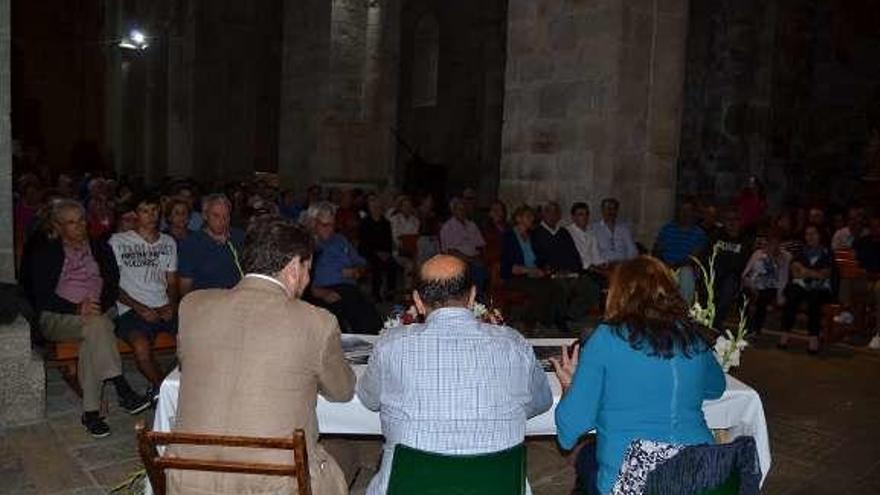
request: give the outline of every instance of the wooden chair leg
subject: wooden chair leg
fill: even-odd
[[[60,366],[59,370],[64,380],[79,397],[81,398],[83,394],[81,387],[78,381],[77,370],[77,363],[74,361],[70,362],[66,362]]]
[[[304,432],[300,430],[294,432],[294,437],[295,445],[293,453],[294,457],[294,465],[296,472],[296,478],[299,495],[312,495],[310,480],[310,474]]]
[[[152,489],[155,495],[166,495],[166,487],[164,470],[159,468],[155,465],[154,461],[158,456],[158,452],[155,444],[148,439],[148,431],[143,420],[140,420],[135,426],[139,452],[148,478]]]

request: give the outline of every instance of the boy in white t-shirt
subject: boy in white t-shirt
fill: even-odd
[[[119,283],[118,312],[116,334],[133,348],[138,369],[152,384],[153,390],[156,394],[164,376],[154,358],[151,344],[157,333],[163,331],[174,334],[177,330],[177,252],[175,239],[158,231],[160,205],[158,197],[149,195],[136,199],[133,203],[137,217],[136,229],[114,234],[109,241],[115,255],[120,274]]]

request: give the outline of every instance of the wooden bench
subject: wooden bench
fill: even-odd
[[[81,397],[82,393],[77,377],[77,367],[80,342],[46,342],[45,347],[45,358],[46,366],[58,368],[67,384]],[[173,354],[176,350],[176,336],[165,332],[159,332],[153,342],[153,352],[157,354]],[[117,348],[122,357],[133,355],[133,349],[124,341],[117,339]]]

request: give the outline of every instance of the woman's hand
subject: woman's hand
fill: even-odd
[[[570,387],[574,374],[578,364],[579,348],[578,343],[571,346],[562,346],[562,354],[561,359],[552,356],[550,360],[553,365],[557,377],[562,387],[563,393]]]

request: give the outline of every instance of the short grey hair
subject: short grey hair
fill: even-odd
[[[305,222],[310,225],[313,221],[322,216],[328,216],[335,217],[336,213],[336,206],[327,201],[321,201],[310,205],[305,214]]]
[[[203,214],[215,203],[221,202],[225,204],[231,213],[232,207],[232,203],[225,194],[220,193],[216,193],[205,196],[202,201],[202,210]]]
[[[86,211],[83,205],[79,202],[71,199],[62,198],[54,200],[51,204],[50,218],[53,223],[58,223],[60,220],[60,216],[62,212],[72,209],[77,209],[85,218]]]

